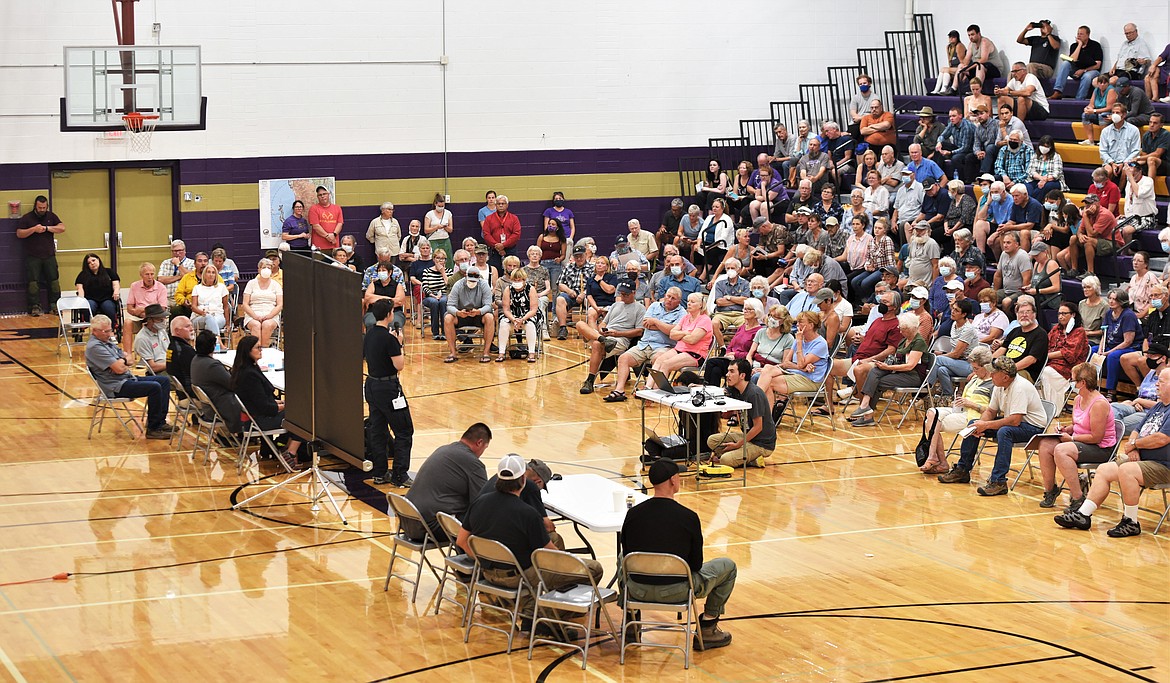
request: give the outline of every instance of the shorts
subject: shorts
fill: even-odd
[[[612,350],[607,353],[606,357],[618,356],[625,352],[629,347],[632,339],[625,337],[609,337],[610,339],[614,339],[616,343]]]
[[[1099,238],[1096,241],[1096,255],[1101,256],[1108,256],[1116,252],[1117,246],[1113,240]]]
[[[1049,116],[1049,112],[1034,101],[1029,108],[1027,113],[1026,120],[1031,121],[1045,121]]]
[[[1164,463],[1146,460],[1137,462],[1143,478],[1143,486],[1147,488],[1157,485],[1165,485],[1170,484],[1170,468]]]
[[[1078,452],[1077,460],[1078,464],[1098,464],[1106,462],[1110,459],[1114,451],[1114,447],[1103,448],[1098,445],[1081,442],[1073,442]],[[1121,438],[1119,434],[1117,438]]]
[[[716,312],[712,317],[712,322],[718,322],[722,329],[726,329],[730,327],[740,327],[743,323],[743,313],[740,311],[726,311],[722,312]]]
[[[483,315],[481,314],[473,317],[464,317],[462,318],[455,316],[455,328],[466,327],[475,327],[483,329],[484,325]]]
[[[820,388],[820,384],[803,375],[797,374],[785,374],[781,375],[785,380],[788,386],[790,393],[795,392],[811,392],[816,391]]]
[[[650,362],[660,353],[666,349],[655,349],[647,345],[640,344],[628,350],[625,354],[629,355],[633,365],[637,365]]]
[[[936,412],[940,427],[944,433],[956,433],[967,427],[972,420],[968,418],[966,409],[951,407],[937,407]]]

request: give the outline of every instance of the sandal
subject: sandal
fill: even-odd
[[[445,358],[443,362],[446,363],[453,363],[458,361],[458,357],[455,355],[450,355]]]
[[[624,391],[618,391],[614,390],[609,393],[603,400],[606,402],[622,402],[627,400],[627,397]]]
[[[831,413],[824,407],[818,407],[812,411],[812,415],[829,417]]]
[[[491,359],[489,355],[485,354],[480,357],[479,362],[482,363],[490,363]],[[502,361],[502,356],[501,359]]]
[[[505,360],[505,356],[503,355],[499,355],[495,360],[495,362],[500,363],[504,362]]]
[[[537,356],[534,354],[529,354],[527,358],[527,362],[530,363],[536,363],[537,361]]]

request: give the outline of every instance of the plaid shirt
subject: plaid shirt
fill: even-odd
[[[593,264],[587,261],[583,266],[577,266],[575,262],[571,260],[564,266],[560,280],[557,285],[564,285],[578,294],[585,292],[587,282],[595,276],[595,270]]]
[[[948,144],[953,145],[952,150],[956,153],[968,153],[972,152],[975,135],[975,127],[968,119],[962,119],[957,127],[952,123],[948,123],[939,138],[939,142],[945,142],[944,147]]]
[[[179,275],[179,269],[171,259],[166,259],[159,265],[158,272],[158,277],[171,277]],[[174,301],[175,293],[179,284],[179,280],[176,280],[170,284],[165,285],[167,292],[168,299],[172,304]],[[191,270],[195,268],[194,260],[190,258],[184,258],[182,262],[183,269]]]
[[[994,150],[999,130],[995,120],[990,118],[982,124],[973,124],[973,151],[977,152],[981,151],[990,152]]]
[[[875,238],[870,245],[867,258],[867,264],[872,265],[875,271],[887,266],[896,266],[894,249],[892,239],[888,235],[882,237],[880,240]]]
[[[847,231],[844,227],[838,227],[835,235],[826,231],[828,238],[828,248],[826,252],[826,256],[834,259],[844,253],[847,241],[852,232],[851,230]]]
[[[1033,175],[1039,175],[1045,177],[1052,177],[1056,178],[1060,185],[1060,189],[1065,192],[1069,191],[1063,176],[1063,164],[1062,159],[1058,153],[1053,152],[1051,159],[1044,159],[1040,154],[1034,154],[1028,169],[1028,178],[1029,182],[1033,182]]]
[[[1002,148],[995,164],[995,174],[999,179],[1006,175],[1013,183],[1026,183],[1029,179],[1028,170],[1032,161],[1033,153],[1031,147],[1022,143],[1018,151],[1012,151],[1009,146]]]

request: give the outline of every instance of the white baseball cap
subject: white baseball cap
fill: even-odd
[[[517,454],[508,454],[499,461],[497,468],[497,472],[499,480],[515,480],[524,477],[527,467],[523,458]]]

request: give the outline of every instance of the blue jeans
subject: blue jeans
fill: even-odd
[[[170,377],[163,375],[150,375],[128,379],[114,395],[119,398],[146,398],[148,411],[147,424],[147,430],[159,429],[165,422],[169,411],[170,391]]]
[[[550,286],[551,292],[557,292],[560,278],[563,272],[563,265],[558,261],[551,259],[541,260],[540,265],[544,267],[549,271]]]
[[[111,318],[111,320],[117,320],[119,307],[118,303],[112,299],[107,299],[100,302],[92,299],[87,299],[91,311],[91,315],[97,315],[99,312]]]
[[[849,291],[860,301],[865,299],[872,295],[877,282],[880,281],[882,274],[880,270],[876,270],[872,272],[863,271],[853,276],[849,282]]]
[[[1133,346],[1135,347],[1121,349],[1112,351],[1106,354],[1105,368],[1106,376],[1106,388],[1109,392],[1115,390],[1119,380],[1124,374],[1120,364],[1121,357],[1125,354],[1134,351],[1140,350],[1140,346]]]
[[[430,313],[430,318],[432,338],[442,334],[442,329],[443,317],[446,311],[447,303],[447,297],[436,298],[432,296],[427,296],[422,301],[422,305],[425,306]]]
[[[1062,59],[1059,61],[1054,74],[1054,90],[1059,90],[1063,93],[1067,79],[1071,78],[1071,74],[1073,70],[1073,63]],[[1080,78],[1077,90],[1076,99],[1086,99],[1092,87],[1093,80],[1098,76],[1100,72],[1096,70],[1086,70]]]
[[[1022,422],[1017,426],[1007,426],[984,432],[985,437],[996,441],[997,447],[994,462],[988,483],[997,483],[1006,481],[1011,462],[1013,448],[1015,443],[1025,444],[1033,436],[1042,433],[1043,429],[1026,422]],[[981,438],[973,434],[963,439],[961,446],[961,456],[956,466],[969,471],[973,464]]]
[[[934,371],[935,376],[927,380],[932,383],[936,378],[940,386],[940,390],[943,395],[951,395],[954,391],[954,378],[967,377],[971,372],[971,365],[967,360],[957,359],[939,355],[937,359],[937,366]]]

